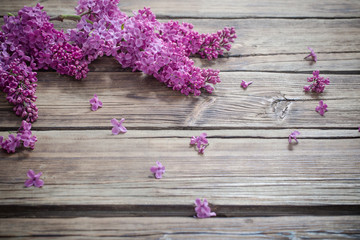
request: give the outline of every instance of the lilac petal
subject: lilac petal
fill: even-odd
[[[91,110],[94,111],[95,111],[99,108],[95,105],[96,104],[92,105]]]
[[[201,206],[201,204],[202,204],[200,199],[198,197],[195,201],[195,203],[197,206]]]
[[[34,186],[37,187],[42,187],[44,185],[44,181],[40,179],[36,179],[34,182]]]
[[[125,118],[122,118],[119,122],[119,124],[122,124],[125,120]]]
[[[30,178],[34,178],[35,176],[35,172],[34,171],[30,169],[29,171],[28,169],[27,176]]]
[[[93,98],[89,100],[90,104],[95,104],[96,102],[97,101]]]
[[[102,107],[103,105],[102,101],[99,101],[98,104],[99,107]]]
[[[127,131],[127,130],[124,126],[120,125],[119,128],[120,131],[124,133],[128,132]]]
[[[120,131],[119,127],[115,126],[112,128],[112,134],[117,135],[121,132]]]
[[[291,133],[288,138],[288,142],[291,143],[292,139]]]
[[[31,187],[34,183],[33,179],[32,178],[27,180],[26,180],[24,184],[26,188],[27,187]]]
[[[116,118],[113,118],[111,121],[111,123],[114,127],[119,125],[119,124]]]
[[[156,163],[160,169],[161,168],[164,166],[160,163],[162,162],[156,161]]]
[[[155,173],[155,177],[158,179],[162,178],[162,172],[158,171]]]
[[[298,131],[294,131],[292,132],[296,135],[300,135],[300,132]]]
[[[42,172],[40,172],[33,177],[38,178],[41,176],[42,176]]]
[[[152,166],[150,169],[150,170],[152,173],[156,173],[156,172],[158,168],[156,166]]]

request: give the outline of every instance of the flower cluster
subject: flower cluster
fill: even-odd
[[[233,43],[236,37],[235,30],[234,28],[225,28],[214,33],[208,34],[200,34],[193,30],[193,25],[189,23],[180,23],[176,21],[171,21],[161,24],[158,36],[166,42],[172,42],[184,50],[186,56],[193,54],[199,54],[203,58],[207,58],[210,60],[214,58],[218,58],[219,55],[223,55],[224,51],[225,50],[229,51],[231,47],[231,43]]]
[[[202,203],[201,198],[200,200],[199,198],[195,200],[195,206],[196,204],[195,211],[196,213],[198,218],[208,218],[214,216],[216,216],[216,212],[211,212],[210,206],[209,208],[207,199],[204,198]]]
[[[308,77],[307,80],[307,81],[312,83],[311,84],[307,86],[304,86],[305,93],[310,91],[318,93],[322,93],[324,91],[325,87],[325,86],[330,84],[329,78],[320,77],[319,74],[320,74],[319,70],[315,70],[317,71],[313,71],[313,75],[312,77]]]
[[[31,128],[31,123],[29,123],[23,120],[21,126],[18,130],[16,137],[12,134],[8,135],[8,139],[4,139],[4,137],[0,136],[0,144],[1,148],[5,150],[9,153],[14,153],[16,149],[22,145],[27,148],[34,149],[35,143],[37,141],[37,137],[34,135],[32,135]]]
[[[204,57],[214,58],[223,53],[223,49],[229,50],[236,36],[234,28],[227,28],[214,34],[200,34],[192,30],[192,25],[187,23],[179,24],[175,22],[161,23],[157,21],[155,16],[149,8],[138,10],[133,17],[129,17],[117,7],[119,0],[108,1],[80,0],[76,9],[81,18],[76,28],[69,30],[69,39],[74,42],[82,49],[88,61],[92,61],[103,55],[112,56],[125,68],[130,68],[134,71],[139,70],[154,77],[174,90],[186,95],[192,94],[200,95],[202,89],[210,93],[214,90],[213,85],[220,83],[219,70],[203,69],[194,66],[194,62],[188,57],[192,53],[197,53]]]
[[[196,145],[197,148],[199,153],[203,154],[205,149],[208,145],[208,140],[206,139],[207,135],[206,133],[203,133],[196,137],[194,136],[192,137],[190,141],[190,145]]]
[[[61,31],[56,30],[50,21],[48,16],[41,5],[39,3],[34,7],[25,7],[19,11],[17,16],[4,16],[4,24],[0,33],[0,46],[1,50],[0,57],[0,90],[7,94],[7,99],[11,104],[15,105],[14,110],[18,115],[30,122],[34,122],[38,116],[38,110],[35,104],[36,98],[35,94],[37,85],[35,83],[37,80],[35,70],[52,68],[61,74],[73,76],[78,79],[84,78],[88,72],[87,63],[82,60],[84,57],[80,48],[67,42],[67,36]]]

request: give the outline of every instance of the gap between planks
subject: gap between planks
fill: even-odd
[[[73,205],[65,204],[63,205],[0,205],[0,218],[57,218],[100,217],[189,217],[193,217],[195,214],[193,204],[185,205],[120,205]],[[289,206],[255,205],[214,205],[210,203],[211,210],[216,212],[218,218],[249,217],[267,217],[290,216],[356,216],[360,217],[360,205],[316,205],[312,206],[308,205],[304,206],[300,205]]]

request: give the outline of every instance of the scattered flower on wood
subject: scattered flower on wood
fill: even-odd
[[[117,135],[121,132],[124,133],[128,132],[127,131],[127,129],[122,125],[125,120],[123,117],[119,122],[116,118],[114,118],[111,121],[112,126],[113,124],[112,133],[112,134]]]
[[[315,70],[317,71],[313,71],[313,76],[311,77],[309,77],[308,76],[307,81],[312,83],[311,84],[307,86],[304,86],[305,93],[310,91],[318,93],[322,93],[324,91],[325,87],[325,86],[330,84],[329,78],[320,77],[319,74],[320,73],[319,70]]]
[[[301,134],[300,133],[299,131],[294,131],[288,136],[288,140],[290,144],[292,141],[293,140],[295,140],[296,143],[298,143],[298,141],[296,137]]]
[[[320,100],[319,103],[319,107],[318,105],[315,109],[317,113],[318,112],[321,116],[324,116],[324,114],[327,110],[327,106],[328,108],[327,104],[324,103],[323,100]]]
[[[6,140],[2,135],[0,138],[0,147],[5,150],[9,153],[13,153],[17,150],[15,149],[22,146],[20,145],[22,145],[26,148],[34,149],[37,138],[35,135],[32,135],[31,128],[31,123],[29,123],[24,120],[23,120],[21,125],[16,135],[10,134]]]
[[[157,179],[161,179],[163,174],[165,173],[165,167],[161,164],[162,163],[158,161],[156,162],[157,166],[152,166],[150,169],[151,172],[154,173],[155,178]]]
[[[92,111],[96,111],[98,108],[103,106],[102,102],[99,100],[96,94],[93,95],[95,96],[91,99],[90,99],[89,103],[90,101]]]
[[[317,62],[317,56],[313,49],[309,47],[307,48],[310,50],[310,54],[305,57],[304,59],[306,59],[310,57],[311,57],[314,62]]]
[[[27,175],[29,179],[25,181],[25,187],[32,187],[30,186],[38,187],[38,188],[43,186],[44,185],[44,181],[40,179],[40,177],[42,174],[42,172],[40,172],[37,174],[32,170],[30,169],[27,173]]]
[[[195,215],[199,218],[208,218],[214,216],[216,216],[216,213],[211,211],[210,207],[208,206],[208,202],[204,197],[203,202],[198,198],[195,201],[195,211],[197,215]]]
[[[242,79],[241,86],[244,90],[245,89],[250,85],[254,82],[253,81],[247,82],[243,80]]]
[[[192,137],[190,141],[190,145],[196,145],[197,148],[199,153],[203,154],[205,149],[208,145],[208,140],[206,139],[207,135],[206,133],[203,133],[196,137],[194,136]]]

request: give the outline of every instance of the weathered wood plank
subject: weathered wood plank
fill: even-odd
[[[300,2],[295,0],[278,0],[274,1],[258,0],[234,1],[228,0],[220,1],[193,1],[189,0],[179,1],[129,0],[122,0],[119,5],[121,10],[130,14],[135,10],[141,9],[145,7],[150,7],[155,14],[160,18],[179,18],[183,17],[196,18],[253,18],[258,17],[281,18],[340,18],[344,17],[349,18],[358,18],[360,14],[360,6],[359,2],[355,0],[339,1],[334,0],[322,1],[317,1],[305,0]],[[48,0],[41,3],[49,13],[51,15],[75,13],[74,8],[77,4],[77,0]],[[25,5],[30,6],[35,6],[38,1],[20,0],[15,1],[7,0],[2,0],[2,5],[0,11],[1,16],[9,12],[16,12]]]
[[[272,131],[275,137],[267,139],[268,133],[263,130],[253,131],[255,136],[262,136],[266,138],[243,138],[251,131],[238,131],[230,134],[230,138],[226,135],[229,131],[218,137],[213,137],[213,131],[207,131],[210,143],[203,157],[189,146],[189,138],[203,131],[187,131],[186,138],[183,131],[147,131],[147,132],[132,130],[123,135],[113,136],[109,130],[89,131],[43,131],[35,132],[39,140],[33,152],[23,151],[9,155],[0,151],[1,164],[0,173],[0,205],[6,208],[20,206],[60,206],[74,205],[83,207],[94,205],[120,206],[128,212],[136,206],[159,205],[168,206],[190,206],[196,197],[205,197],[216,206],[237,206],[266,205],[287,206],[302,205],[306,206],[323,205],[360,205],[360,159],[359,138],[335,138],[333,133],[331,138],[314,139],[305,137],[312,131],[304,131],[305,138],[296,145],[289,147],[287,137],[289,130]],[[42,170],[45,186],[41,189],[23,187],[28,168],[37,172]],[[166,173],[163,179],[157,180],[152,177],[149,168],[159,159],[166,167]],[[171,214],[166,211],[159,209],[159,214]],[[235,212],[219,212],[226,216]],[[189,214],[189,207],[184,210],[185,215]],[[214,136],[222,132],[216,130]],[[350,134],[355,137],[355,133]]]
[[[222,83],[218,84],[217,88],[213,94],[204,94],[200,97],[184,96],[168,88],[153,78],[145,76],[141,73],[99,73],[95,72],[89,73],[88,78],[81,81],[72,80],[66,77],[62,77],[53,72],[39,73],[38,95],[39,118],[33,127],[38,128],[100,128],[109,127],[110,120],[114,117],[125,117],[127,128],[147,128],[151,127],[166,128],[200,127],[215,128],[245,128],[254,127],[269,128],[357,128],[359,124],[360,114],[359,96],[360,88],[360,82],[357,75],[323,75],[330,78],[331,83],[322,95],[304,94],[303,87],[309,74],[252,73],[248,72],[221,73]],[[11,127],[19,127],[21,119],[12,112],[2,93],[0,100],[0,126],[4,131]],[[103,102],[104,107],[93,113],[88,102],[95,92]],[[328,111],[323,118],[314,110],[321,98],[328,104]],[[243,90],[240,86],[241,79],[254,82],[247,90]]]
[[[189,218],[177,217],[171,217],[161,218],[157,217],[137,218],[86,218],[56,219],[0,219],[0,237],[28,239],[39,238],[64,239],[127,239],[134,236],[138,239],[355,239],[360,238],[360,232],[359,228],[360,220],[359,216],[325,217],[319,217],[307,216],[307,217],[233,218],[217,218],[201,220]]]
[[[231,50],[227,56],[245,56],[258,54],[262,55],[270,54],[269,62],[277,61],[277,58],[281,60],[284,56],[277,57],[272,55],[281,54],[298,54],[295,59],[303,63],[302,59],[307,55],[308,51],[307,46],[314,48],[318,55],[319,62],[311,67],[316,67],[331,59],[331,55],[325,53],[355,52],[360,50],[360,43],[357,36],[360,34],[360,19],[302,19],[298,20],[288,19],[240,19],[222,20],[214,19],[210,21],[202,19],[176,19],[180,22],[188,22],[193,24],[196,30],[202,33],[214,32],[221,28],[233,26],[237,31],[238,36]],[[76,23],[72,21],[59,22],[55,21],[54,23],[57,28],[67,29],[76,27]],[[335,59],[342,60],[341,55],[337,55]],[[0,26],[4,23],[0,18]],[[118,71],[118,66],[116,66],[114,71]],[[241,62],[246,61],[241,58]],[[360,67],[358,63],[357,69]]]

